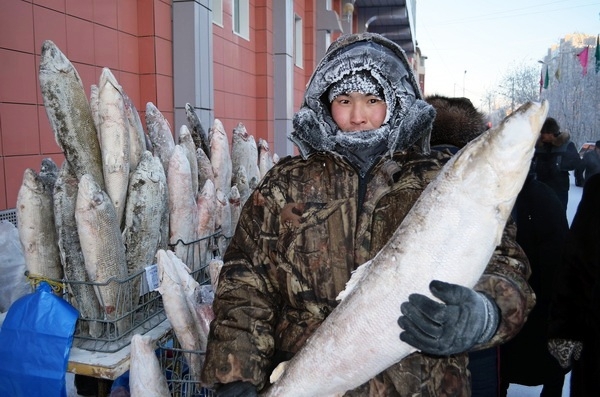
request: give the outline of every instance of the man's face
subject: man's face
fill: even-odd
[[[345,132],[352,132],[370,130],[380,128],[384,121],[386,116],[387,106],[385,101],[377,96],[372,94],[365,94],[357,92],[350,92],[352,93],[342,94],[333,99],[331,106],[331,111],[333,119],[341,130]]]
[[[544,132],[541,133],[541,141],[545,143],[551,143],[554,139],[554,138],[553,134],[549,133],[544,131]]]

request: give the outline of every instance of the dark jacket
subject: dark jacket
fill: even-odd
[[[568,193],[570,186],[569,171],[574,170],[579,166],[581,160],[573,142],[570,141],[570,134],[567,132],[561,132],[558,136],[554,137],[553,143],[542,143],[541,139],[536,146],[534,157],[534,169],[538,180],[550,186],[557,194],[566,208],[568,197]]]
[[[547,348],[547,333],[549,305],[553,289],[553,283],[560,263],[564,239],[569,227],[567,218],[561,203],[553,190],[543,183],[538,181],[530,174],[518,196],[513,213],[517,226],[517,241],[528,257],[532,272],[529,283],[536,295],[536,304],[523,328],[515,338],[501,346],[501,374],[504,382],[532,386],[547,383],[550,379],[563,376],[566,371],[562,370],[555,359],[550,354]]]
[[[591,177],[584,186],[582,197],[566,238],[562,264],[557,275],[550,313],[549,338],[566,339],[583,342],[583,347],[581,358],[573,363],[571,375],[571,396],[598,396],[598,377],[600,373],[600,243],[600,173]]]
[[[302,107],[295,117],[291,138],[299,147],[302,156],[283,158],[269,171],[243,208],[235,233],[226,252],[213,307],[216,318],[211,324],[203,380],[208,384],[245,380],[262,388],[268,385],[268,377],[277,364],[292,357],[338,304],[336,297],[344,289],[353,271],[376,255],[400,224],[419,196],[451,156],[440,152],[429,153],[429,135],[434,112],[432,107],[425,103],[403,52],[397,45],[379,36],[360,34],[341,38],[333,44],[311,78]],[[340,142],[338,132],[323,98],[332,83],[357,70],[368,70],[382,85],[388,110],[392,109],[388,122],[373,133],[385,138],[383,148],[367,146],[351,149]],[[347,392],[345,396],[440,396],[443,390],[452,389],[456,396],[469,396],[469,378],[467,368],[467,354],[439,358],[414,353],[355,390]],[[501,243],[476,287],[494,297],[502,313],[499,329],[488,345],[501,343],[518,333],[534,303],[534,297],[526,280],[529,275],[529,264],[522,250],[514,241],[516,231],[513,224],[506,227]],[[352,154],[363,155],[367,150],[370,156],[358,158]]]
[[[579,166],[576,170],[575,173],[577,184],[579,186],[583,186],[586,181],[593,175],[600,173],[600,155],[596,149],[594,149],[585,153]]]

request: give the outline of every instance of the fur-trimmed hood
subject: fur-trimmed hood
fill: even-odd
[[[405,150],[415,144],[425,153],[429,152],[429,136],[435,112],[432,106],[422,100],[422,94],[403,50],[396,44],[380,35],[371,33],[362,33],[343,36],[332,44],[324,57],[316,68],[308,84],[301,109],[294,115],[293,122],[294,128],[289,137],[298,147],[304,158],[316,151],[334,152],[347,156],[339,147],[335,137],[339,129],[331,117],[329,101],[327,95],[330,86],[347,75],[362,71],[368,71],[382,87],[384,96],[389,109],[393,109],[393,113],[389,115],[388,122],[381,127],[390,131],[386,137],[386,148],[389,153],[399,150]],[[364,149],[367,153],[374,148],[358,146],[349,150],[353,154]],[[371,153],[368,158],[377,158],[377,153]]]
[[[553,140],[549,143],[554,147],[560,147],[566,144],[570,141],[570,133],[567,131],[561,131],[558,136],[553,136]],[[544,146],[544,142],[542,142],[541,137],[540,135],[536,144],[536,147],[540,148]]]

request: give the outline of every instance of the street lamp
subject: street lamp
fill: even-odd
[[[467,71],[468,70],[465,70],[463,76],[463,97],[465,97],[465,79]]]

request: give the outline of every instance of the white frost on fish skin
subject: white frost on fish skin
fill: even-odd
[[[112,201],[117,213],[117,219],[120,226],[123,219],[130,172],[130,145],[129,122],[127,117],[122,89],[109,68],[103,68],[98,87],[98,134],[101,144],[102,164],[105,183],[105,189]]]
[[[131,397],[167,397],[171,396],[166,377],[160,366],[160,363],[155,353],[155,345],[149,335],[134,334],[131,339],[131,355],[129,385],[130,392]]]

